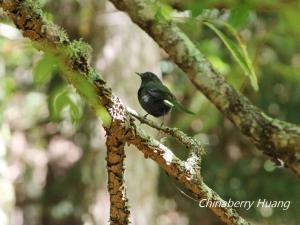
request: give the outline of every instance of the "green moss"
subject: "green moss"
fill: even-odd
[[[96,72],[94,68],[90,67],[88,71],[88,78],[90,81],[94,81],[100,79],[102,79],[101,75]]]
[[[32,14],[33,11],[36,15],[34,16],[38,16],[42,17],[43,13],[43,12],[41,8],[41,2],[38,0],[32,1],[34,0],[23,0],[25,1],[21,1],[19,5],[19,9],[24,11],[25,9],[27,14]]]
[[[69,42],[69,40],[68,36],[66,32],[63,28],[59,28],[58,30],[58,34],[57,32],[59,38],[59,42],[62,43]]]
[[[81,40],[74,40],[76,41],[72,41],[68,47],[67,52],[67,53],[70,58],[76,58],[83,57],[87,59],[89,59],[91,55],[92,49],[89,45]]]

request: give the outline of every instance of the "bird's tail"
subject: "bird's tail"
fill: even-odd
[[[182,104],[175,100],[176,101],[169,102],[169,100],[167,104],[170,105],[170,106],[175,108],[176,110],[184,112],[190,114],[195,115],[195,113],[191,111],[190,110],[185,108]]]

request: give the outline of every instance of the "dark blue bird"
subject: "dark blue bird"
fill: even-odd
[[[138,99],[140,104],[145,111],[149,114],[155,117],[159,117],[164,115],[168,113],[172,109],[170,108],[175,108],[176,110],[183,111],[190,114],[195,114],[187,109],[176,100],[176,98],[154,73],[150,72],[146,72],[144,73],[137,73],[141,78],[141,85],[138,91]]]

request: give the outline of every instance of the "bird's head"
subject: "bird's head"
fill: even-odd
[[[142,82],[149,82],[153,81],[155,82],[159,82],[161,83],[160,79],[155,74],[151,72],[147,72],[141,73],[136,72],[136,74],[140,76],[142,80]]]

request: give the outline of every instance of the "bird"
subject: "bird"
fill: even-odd
[[[136,72],[136,74],[140,76],[141,80],[141,84],[138,90],[138,99],[140,104],[145,111],[149,114],[155,117],[160,117],[165,115],[173,108],[180,111],[191,114],[196,114],[191,111],[185,108],[182,104],[178,102],[176,98],[166,86],[162,82],[157,75],[151,72],[147,72],[141,73]]]

